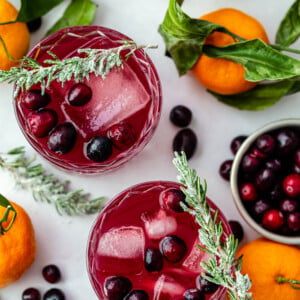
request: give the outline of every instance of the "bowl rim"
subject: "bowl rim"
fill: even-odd
[[[300,237],[289,237],[274,233],[265,229],[254,220],[248,212],[243,204],[239,194],[238,186],[237,182],[239,166],[243,156],[259,135],[283,127],[291,127],[296,126],[300,127],[300,118],[289,118],[287,119],[281,119],[274,121],[268,123],[258,129],[249,135],[243,143],[237,152],[233,160],[230,177],[230,183],[231,191],[235,205],[239,212],[242,217],[248,225],[258,233],[267,238],[274,241],[287,244],[300,245]]]

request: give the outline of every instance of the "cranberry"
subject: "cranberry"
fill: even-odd
[[[224,180],[229,181],[230,179],[230,175],[233,162],[232,158],[227,160],[223,161],[220,166],[219,169],[219,173],[220,175]]]
[[[112,126],[107,132],[107,136],[111,139],[114,145],[120,149],[125,149],[133,145],[136,139],[136,136],[130,124],[123,122],[122,122]]]
[[[57,288],[53,288],[49,290],[44,294],[43,299],[44,300],[65,300],[65,296],[63,292],[59,289]]]
[[[192,117],[192,113],[190,109],[185,106],[181,105],[174,106],[170,113],[170,121],[175,125],[179,127],[185,127],[189,125],[191,121]]]
[[[295,158],[294,158],[296,166],[298,166],[300,169],[300,147],[295,153]]]
[[[52,130],[49,136],[48,143],[48,145],[49,149],[56,153],[63,154],[68,153],[73,147],[76,141],[77,133],[75,128],[72,123],[68,122],[64,122],[55,127],[53,131]]]
[[[240,242],[241,242],[244,236],[244,232],[243,228],[239,222],[235,220],[231,220],[228,222],[232,232],[235,238]]]
[[[211,294],[215,292],[216,292],[219,287],[220,286],[214,283],[209,281],[200,275],[199,275],[196,280],[196,284],[197,288],[205,294]]]
[[[179,262],[185,255],[187,251],[186,245],[184,241],[177,236],[173,235],[171,235],[163,238],[160,243],[160,250],[163,255],[168,261],[173,262]]]
[[[130,292],[124,299],[125,300],[149,300],[149,296],[148,295],[145,291],[141,290],[134,290]]]
[[[73,85],[69,91],[67,98],[68,102],[73,106],[82,106],[89,102],[91,100],[92,96],[92,91],[90,87],[83,83],[78,83],[74,85]]]
[[[57,283],[61,278],[61,274],[59,268],[55,265],[51,264],[46,266],[42,269],[42,274],[45,280],[50,283]]]
[[[184,299],[189,300],[205,300],[205,296],[200,290],[196,289],[189,289],[185,291],[183,297],[184,295]]]
[[[240,195],[242,200],[247,201],[255,201],[257,197],[257,193],[255,185],[251,183],[247,182],[248,183],[243,183],[240,187]]]
[[[277,153],[281,156],[285,156],[289,155],[298,147],[299,143],[299,137],[297,133],[292,129],[284,129],[280,131],[279,131],[276,137],[277,139],[278,144],[278,148]]]
[[[39,291],[35,288],[27,288],[27,289],[23,291],[22,296],[22,300],[39,300],[41,299],[41,295]]]
[[[281,161],[275,158],[273,158],[271,159],[267,161],[266,160],[265,167],[269,169],[270,169],[276,173],[277,173],[281,172],[282,168],[282,164]]]
[[[298,202],[294,200],[286,198],[287,199],[283,199],[280,203],[280,210],[285,213],[289,213],[294,212],[297,210],[298,206]]]
[[[288,226],[291,230],[296,231],[300,230],[300,212],[294,212],[290,213],[287,217],[287,222]]]
[[[283,189],[286,194],[290,197],[295,197],[299,195],[300,195],[300,175],[295,173],[296,174],[291,174],[285,177],[283,181]]]
[[[263,153],[268,155],[274,152],[276,145],[276,141],[274,137],[272,135],[268,134],[264,134],[260,136],[259,136],[256,141],[255,143],[258,150]]]
[[[243,135],[241,135],[236,137],[231,141],[230,146],[231,152],[235,155],[244,141],[246,140],[247,136]]]
[[[123,299],[129,292],[132,288],[132,284],[130,280],[128,278],[121,276],[112,276],[105,279],[104,286],[105,295],[107,296],[109,300],[123,300]]]
[[[173,188],[171,188],[164,191],[160,194],[160,202],[164,207],[176,212],[182,212],[184,211],[180,204],[181,203],[185,203],[185,195],[181,190]]]
[[[104,136],[96,136],[89,141],[87,145],[86,152],[87,157],[93,161],[98,162],[102,162],[106,160],[111,156],[112,152],[112,141],[108,138]]]
[[[257,171],[261,163],[260,159],[252,154],[246,154],[243,158],[241,164],[241,166],[244,172],[251,173]]]
[[[175,151],[181,153],[182,151],[185,152],[186,158],[189,159],[192,157],[195,151],[197,144],[197,138],[194,132],[189,128],[187,128],[180,130],[175,136],[173,142],[173,151]]]
[[[251,213],[254,219],[260,222],[262,218],[266,211],[270,210],[271,209],[271,205],[270,202],[264,199],[259,199],[261,200],[256,201],[251,209]]]
[[[161,253],[158,248],[148,247],[145,252],[144,261],[144,265],[147,271],[152,272],[161,270],[163,266],[163,258]]]
[[[281,183],[275,183],[271,188],[269,192],[269,197],[270,201],[274,202],[278,202],[284,197],[284,193],[282,187],[281,188]]]
[[[45,106],[50,103],[50,96],[45,92],[46,93],[42,94],[41,90],[35,89],[31,89],[33,90],[28,91],[25,96],[22,100],[22,102],[25,106],[27,108],[31,110],[36,110]]]
[[[33,112],[27,117],[27,122],[29,129],[35,136],[40,138],[43,137],[47,136],[49,132],[53,129],[56,124],[58,119],[56,114],[53,110],[47,109],[40,109],[39,111]]]
[[[263,215],[262,224],[265,228],[273,231],[277,231],[284,223],[284,218],[282,212],[276,209],[270,209]]]
[[[276,182],[276,176],[272,170],[267,168],[265,169],[261,169],[256,176],[255,180],[255,184],[257,188],[261,191],[267,191],[271,189],[274,185]]]
[[[38,17],[34,19],[27,22],[26,24],[28,29],[31,33],[35,32],[41,27],[42,21],[42,17]]]
[[[267,158],[267,154],[264,153],[259,150],[257,150],[259,149],[255,147],[251,150],[251,154],[259,159],[265,159]]]

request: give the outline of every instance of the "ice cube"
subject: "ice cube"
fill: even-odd
[[[166,236],[175,232],[177,228],[177,223],[176,219],[172,216],[168,215],[167,214],[164,210],[160,210],[156,215],[150,215],[146,214],[142,215],[142,219],[145,223],[145,231],[149,237],[149,238],[154,239],[160,239]]]

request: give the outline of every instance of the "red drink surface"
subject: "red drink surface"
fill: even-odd
[[[206,252],[196,247],[200,243],[198,237],[199,226],[195,223],[194,218],[187,212],[177,212],[165,206],[161,196],[164,191],[174,189],[179,190],[180,185],[174,182],[162,181],[158,182],[149,182],[137,185],[124,191],[113,199],[100,214],[93,227],[90,236],[87,254],[88,272],[93,286],[99,299],[111,299],[105,294],[104,281],[111,276],[122,276],[128,278],[132,284],[132,290],[143,290],[148,294],[149,299],[162,300],[182,300],[184,292],[188,289],[196,288],[196,279],[203,270],[199,263],[210,258]],[[149,247],[159,249],[164,236],[175,236],[183,240],[187,250],[183,258],[176,262],[167,261],[164,257],[162,270],[149,272],[144,265],[145,252]],[[225,289],[220,286],[214,294],[206,295],[206,299],[221,299]],[[223,224],[224,234],[227,235],[231,232],[229,226],[221,212],[219,218]],[[208,201],[213,212],[217,208],[209,199]]]
[[[159,79],[153,63],[143,50],[136,50],[127,61],[123,60],[123,67],[113,70],[104,78],[91,74],[88,80],[84,80],[84,84],[91,89],[92,95],[88,102],[79,106],[71,105],[68,96],[76,83],[73,79],[62,84],[56,81],[52,81],[46,92],[51,100],[46,106],[35,108],[29,107],[25,104],[28,91],[20,91],[15,100],[15,108],[18,121],[25,136],[32,146],[45,158],[56,165],[64,169],[81,173],[98,173],[114,169],[126,162],[142,150],[152,137],[160,116],[161,102],[161,89]],[[28,56],[35,59],[45,66],[44,60],[51,58],[48,51],[53,52],[60,60],[85,54],[78,54],[77,50],[87,48],[104,49],[117,47],[123,44],[124,40],[131,40],[119,32],[107,28],[95,26],[80,26],[62,30],[51,35],[43,40],[31,50]],[[39,120],[31,119],[32,114],[44,109],[54,111],[57,118],[56,125],[68,122],[72,124],[76,131],[76,138],[70,150],[64,153],[49,148],[49,137],[55,128],[54,124],[46,136],[40,134],[40,129],[37,134],[33,128]],[[88,157],[87,145],[95,136],[106,136],[112,143],[112,149],[109,157],[101,161],[96,161]],[[112,139],[111,128],[116,125],[125,123],[127,130],[123,144]],[[40,89],[40,86],[33,86],[30,90]],[[129,52],[124,51],[123,55]]]

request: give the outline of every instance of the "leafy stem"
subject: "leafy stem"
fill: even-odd
[[[4,213],[1,219],[0,220],[0,235],[2,235],[9,230],[12,226],[14,222],[17,215],[17,213],[13,206],[12,205],[4,196],[0,194],[0,206],[4,207],[5,209]],[[4,227],[3,224],[4,223],[8,222],[9,216],[12,214],[9,224]]]
[[[286,283],[290,284],[291,287],[295,289],[299,289],[300,291],[300,281],[298,280],[287,278],[282,275],[278,275],[275,280],[276,280],[277,283],[281,284]]]

